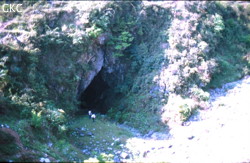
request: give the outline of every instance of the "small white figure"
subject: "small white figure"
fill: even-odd
[[[97,115],[93,114],[92,113],[91,118],[93,121],[94,122],[96,117],[96,116]]]
[[[92,114],[91,110],[88,111],[89,119],[91,119]]]

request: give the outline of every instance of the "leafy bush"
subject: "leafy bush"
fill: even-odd
[[[67,126],[64,124],[63,125],[59,125],[58,127],[58,131],[61,136],[64,135],[62,136],[66,136],[66,134],[68,130]]]
[[[224,83],[239,79],[242,75],[242,69],[246,68],[246,64],[242,61],[242,57],[246,52],[246,42],[241,42],[242,36],[248,29],[239,21],[235,12],[232,8],[226,8],[218,3],[209,2],[199,3],[192,2],[186,3],[186,7],[191,11],[183,19],[189,22],[187,25],[180,28],[182,21],[183,20],[175,19],[171,27],[171,31],[169,33],[169,42],[170,46],[166,53],[169,63],[164,71],[162,71],[162,75],[157,79],[162,87],[167,87],[171,93],[191,98],[195,106],[191,107],[185,104],[180,105],[180,109],[175,105],[171,110],[169,104],[172,100],[168,101],[168,105],[164,109],[166,113],[163,113],[163,121],[180,121],[187,120],[194,110],[198,108],[208,108],[208,104],[209,94],[205,90],[212,87],[217,87]],[[228,16],[229,11],[232,16]],[[174,107],[177,111],[172,111]],[[196,19],[197,15],[200,19]],[[180,103],[176,101],[175,103]]]
[[[197,103],[194,99],[188,98],[184,98],[179,95],[174,94],[170,94],[167,105],[164,105],[162,109],[163,110],[162,117],[162,121],[166,124],[168,124],[171,128],[173,124],[181,124],[189,119],[195,112],[198,109],[199,103]]]
[[[43,117],[41,116],[42,112],[42,110],[38,112],[37,113],[34,109],[30,112],[32,113],[31,116],[32,114],[31,121],[31,126],[35,127],[36,128],[41,128],[43,123]]]
[[[225,28],[223,21],[223,20],[222,16],[216,13],[214,17],[214,28],[215,32],[220,32],[224,30]]]
[[[46,114],[46,119],[48,120],[49,124],[50,125],[54,128],[55,128],[61,132],[67,131],[66,130],[66,126],[64,124],[66,121],[66,117],[65,119],[64,113],[60,112],[57,110],[55,110],[47,109]]]
[[[187,121],[192,114],[194,113],[195,109],[196,108],[192,108],[194,107],[187,105],[189,104],[186,104],[178,106],[180,107],[180,112],[179,110],[180,116],[180,120],[183,122]]]
[[[122,32],[116,39],[116,37],[112,37],[108,43],[110,45],[114,45],[114,49],[115,49],[114,55],[117,57],[119,57],[123,56],[122,51],[123,51],[128,47],[130,46],[134,38],[130,32],[127,32],[126,31]]]
[[[195,87],[194,87],[190,89],[191,98],[192,98],[198,101],[208,101],[210,96],[208,92],[206,92],[199,88]]]
[[[128,119],[129,115],[129,114],[125,112],[120,110],[119,112],[117,109],[111,108],[107,111],[109,112],[107,113],[109,117],[110,117],[116,121],[120,123],[122,123]]]
[[[94,24],[91,28],[87,28],[86,31],[87,32],[89,37],[94,39],[98,37],[102,32],[103,34],[103,30],[100,28],[99,28]]]
[[[26,145],[30,145],[30,139],[32,139],[32,137],[29,129],[30,127],[30,121],[25,119],[26,120],[19,120],[15,127],[15,129],[18,133],[23,144],[24,143]]]
[[[8,59],[8,57],[6,56],[4,56],[0,58],[0,97],[2,92],[2,91],[4,87],[8,84],[8,75],[7,77],[8,70],[5,64],[6,64],[6,63]]]
[[[246,42],[247,47],[250,47],[250,34],[242,36],[241,35],[241,39],[245,44]]]

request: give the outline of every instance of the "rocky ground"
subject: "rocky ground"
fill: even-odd
[[[218,88],[210,91],[210,101],[211,107],[207,110],[203,110],[193,117],[191,119],[185,126],[176,126],[170,131],[169,135],[159,133],[155,133],[148,137],[135,137],[128,140],[126,146],[129,150],[126,156],[123,152],[123,157],[128,159],[123,160],[130,161],[157,162],[161,161],[168,162],[222,162],[230,163],[228,162],[250,162],[250,95],[250,75],[241,80],[226,84],[222,88]]]
[[[249,96],[250,88],[250,75],[241,80],[223,85],[224,86],[210,91],[210,108],[206,110],[201,110],[195,115],[183,126],[179,125],[173,126],[168,134],[160,133],[150,133],[143,136],[136,130],[125,125],[119,125],[107,122],[107,120],[100,118],[94,123],[88,119],[88,117],[78,119],[71,127],[75,129],[71,136],[81,142],[76,145],[86,157],[96,158],[99,153],[113,154],[115,162],[169,162],[178,163],[189,162],[193,163],[208,162],[219,163],[223,162],[227,163],[246,162],[250,162],[250,100]],[[49,162],[53,160],[46,155],[40,159],[40,162]],[[8,128],[8,126],[1,125],[0,128]],[[93,162],[98,161],[95,159],[87,161]],[[47,144],[51,147],[54,145]],[[64,151],[69,150],[65,148]],[[78,157],[74,155],[71,157]],[[109,126],[106,128],[102,127]]]
[[[206,110],[202,110],[191,118],[184,126],[176,125],[170,130],[169,134],[157,133],[150,133],[143,136],[136,130],[125,125],[116,126],[116,124],[108,123],[100,118],[95,124],[87,118],[81,118],[74,123],[81,126],[81,128],[71,127],[76,129],[72,136],[79,139],[82,144],[77,144],[84,147],[81,152],[87,156],[96,157],[98,153],[110,153],[114,155],[114,162],[129,162],[133,161],[140,162],[171,162],[178,163],[189,162],[193,163],[208,162],[219,163],[223,162],[227,163],[246,162],[250,162],[250,100],[249,96],[250,88],[250,75],[241,80],[223,85],[224,86],[210,91],[210,108]],[[48,162],[52,160],[46,156],[41,158],[39,162]],[[104,130],[96,127],[104,123],[104,124],[110,126]],[[122,137],[114,137],[111,135],[126,135],[126,133],[129,135]],[[8,126],[1,125],[0,128],[8,128]],[[89,140],[90,145],[86,145]],[[81,125],[84,124],[89,126]]]

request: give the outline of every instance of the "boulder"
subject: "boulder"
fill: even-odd
[[[120,155],[121,158],[124,159],[129,159],[129,154],[128,154],[124,152],[123,151]]]
[[[9,128],[0,128],[0,155],[13,155],[19,152],[23,149],[23,146],[20,140],[20,138],[18,134],[16,132]]]

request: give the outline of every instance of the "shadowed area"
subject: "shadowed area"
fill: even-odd
[[[105,100],[107,96],[105,92],[110,87],[105,82],[102,77],[101,74],[101,72],[99,72],[84,92],[82,93],[81,98],[81,109],[88,110],[92,110],[99,113],[104,114],[107,112],[108,108],[107,103],[106,105]]]

